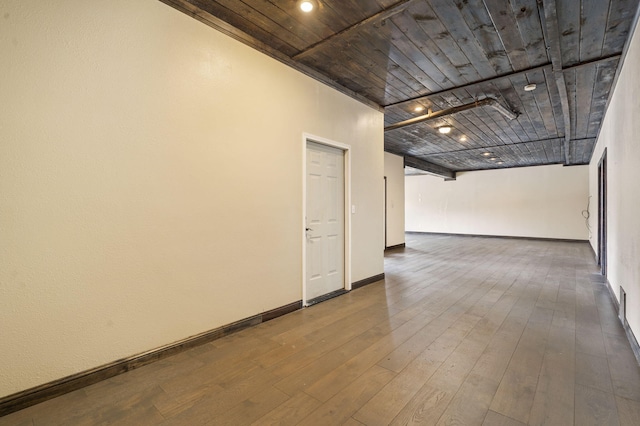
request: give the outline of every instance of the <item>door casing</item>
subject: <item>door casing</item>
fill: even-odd
[[[599,264],[602,276],[607,276],[608,265],[607,262],[607,194],[607,150],[605,149],[598,165],[598,254],[598,266]]]
[[[302,215],[300,228],[301,232],[302,250],[302,299],[305,306],[307,305],[306,285],[307,257],[307,244],[305,228],[306,227],[307,189],[307,142],[311,142],[339,149],[344,152],[344,262],[344,290],[351,290],[351,211],[352,207],[351,202],[351,146],[325,138],[307,133],[303,133],[302,142],[302,185],[303,189],[302,206]]]

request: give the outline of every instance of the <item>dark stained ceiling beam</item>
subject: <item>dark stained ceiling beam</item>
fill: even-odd
[[[435,92],[394,103],[386,105],[385,108],[397,106],[412,102],[429,99],[429,98],[448,94],[458,90],[468,89],[480,85],[493,83],[497,81],[514,77],[524,74],[552,68],[550,63],[543,65],[514,72],[473,82],[466,84]]]
[[[404,105],[404,104],[426,100],[433,97],[445,95],[460,90],[469,89],[481,85],[494,83],[501,80],[519,76],[524,74],[547,70],[552,70],[552,63],[546,64],[506,74],[481,80],[439,91],[393,103],[383,106],[386,108]],[[563,72],[573,71],[587,66],[591,66],[621,59],[620,53],[605,57],[579,63],[573,65],[562,69]]]
[[[560,142],[564,140],[564,138],[551,138],[547,139],[537,140],[524,141],[510,144],[506,145],[490,145],[478,147],[456,150],[438,152],[434,153],[426,154],[425,157],[432,157],[445,156],[453,154],[457,154],[469,152],[484,151],[489,151],[493,149],[517,146],[520,145],[525,145],[535,143],[556,142]],[[583,139],[575,139],[571,142],[595,142],[595,138],[587,138]]]
[[[318,49],[334,39],[353,33],[354,31],[363,26],[371,23],[388,19],[397,14],[401,13],[418,0],[401,0],[383,10],[342,30],[309,46],[292,57],[293,60],[298,60],[313,53]]]
[[[575,70],[582,68],[586,66],[591,66],[613,61],[618,60],[622,57],[621,53],[614,54],[604,57],[583,62],[578,63],[567,67],[562,68],[562,72],[567,72]]]
[[[436,176],[445,178],[445,180],[456,180],[456,172],[444,167],[415,157],[409,156],[404,156],[404,167],[410,167],[415,168]]]
[[[560,39],[557,15],[556,0],[538,0],[538,4],[542,3],[544,10],[543,23],[543,32],[548,50],[548,53],[552,63],[552,68],[560,98],[561,105],[564,123],[564,130],[565,134],[564,143],[564,149],[565,165],[571,164],[570,151],[571,129],[571,122],[567,88],[562,67],[562,55],[560,45]]]

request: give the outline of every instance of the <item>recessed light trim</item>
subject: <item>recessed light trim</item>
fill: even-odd
[[[452,128],[451,126],[442,126],[438,128],[438,131],[442,134],[447,134],[451,132]]]
[[[524,90],[528,92],[533,91],[537,88],[537,85],[534,83],[530,83],[532,84],[526,84],[528,85],[524,86]]]

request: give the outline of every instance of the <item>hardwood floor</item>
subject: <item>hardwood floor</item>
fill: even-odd
[[[384,280],[105,381],[1,418],[0,425],[85,425],[108,424],[141,425],[390,425],[640,425],[640,371],[605,286],[599,281],[590,248],[586,243],[550,242],[511,239],[432,236],[408,234],[406,248],[386,252]]]

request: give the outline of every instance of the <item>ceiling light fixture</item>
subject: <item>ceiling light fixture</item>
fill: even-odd
[[[504,164],[504,162],[503,161],[499,161],[499,162],[496,163],[498,164]]]
[[[414,108],[415,113],[416,112],[420,112],[424,111],[425,108],[421,105],[419,105]]]
[[[447,134],[451,132],[452,128],[451,126],[441,126],[443,127],[439,127],[438,130],[441,134]]]
[[[313,2],[309,0],[304,0],[306,1],[301,1],[299,4],[300,9],[304,12],[307,13],[311,12],[314,8],[314,4]]]
[[[489,152],[484,152],[482,155],[486,157],[490,156],[492,154]]]
[[[494,161],[498,158],[494,157],[491,157],[490,160],[492,161]]]
[[[467,141],[467,137],[464,135],[463,134],[460,138],[460,141],[463,142]]]
[[[533,91],[537,88],[537,85],[534,83],[530,84],[526,84],[528,85],[524,86],[524,90],[528,92]]]

